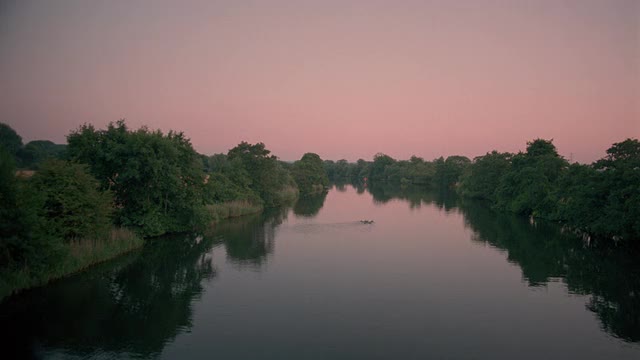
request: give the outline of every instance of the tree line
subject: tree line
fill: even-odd
[[[0,296],[14,288],[44,281],[89,265],[141,245],[143,238],[201,229],[222,218],[241,215],[292,202],[298,197],[325,191],[328,181],[318,154],[308,153],[292,164],[280,161],[262,144],[241,143],[226,153],[207,156],[197,153],[183,133],[171,131],[167,133],[146,128],[130,129],[123,119],[109,124],[104,130],[87,123],[69,133],[66,145],[55,145],[56,151],[44,152],[32,162],[25,162],[26,147],[18,134],[6,124],[0,124],[0,276]],[[17,168],[37,170],[30,176],[16,172]]]
[[[86,124],[70,132],[65,146],[45,141],[33,141],[24,146],[20,136],[6,124],[0,124],[0,273],[13,275],[13,285],[0,284],[0,297],[9,288],[46,281],[140,246],[143,238],[188,231],[205,227],[215,221],[293,202],[297,198],[325,192],[330,181],[372,186],[414,186],[455,192],[466,197],[484,199],[496,209],[533,217],[559,221],[588,238],[638,244],[640,237],[640,145],[635,138],[612,145],[605,157],[589,165],[570,163],[559,155],[552,141],[539,139],[527,143],[526,151],[515,154],[494,151],[472,159],[462,156],[441,157],[429,162],[415,156],[407,160],[397,160],[385,154],[376,154],[372,161],[322,160],[317,154],[307,153],[294,163],[280,161],[263,143],[251,144],[242,142],[227,152],[208,156],[197,153],[184,133],[171,131],[167,133],[146,128],[130,129],[123,119],[102,129]],[[37,170],[32,176],[21,176],[17,168]]]
[[[401,186],[417,186],[442,191],[454,191],[464,197],[487,200],[493,208],[535,218],[542,218],[557,221],[589,239],[629,243],[640,245],[640,144],[637,139],[628,139],[612,145],[606,152],[606,156],[591,164],[571,163],[559,155],[551,140],[536,139],[528,142],[525,152],[512,153],[493,151],[471,160],[463,156],[441,157],[429,162],[415,156],[407,160],[396,160],[385,154],[377,154],[371,163],[361,159],[352,164],[344,160],[324,162],[326,173],[332,181],[359,183],[365,182],[370,186],[386,185]]]

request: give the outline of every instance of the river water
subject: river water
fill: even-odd
[[[299,201],[295,206],[226,222],[202,235],[181,235],[151,240],[143,250],[91,269],[84,273],[7,299],[0,307],[3,352],[13,358],[296,359],[640,359],[640,271],[638,261],[621,250],[594,247],[561,232],[557,226],[492,212],[486,205],[437,194],[393,189],[367,189],[336,185],[327,195]],[[374,220],[374,224],[361,224],[362,219]]]

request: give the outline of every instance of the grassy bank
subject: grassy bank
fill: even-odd
[[[276,202],[281,205],[289,205],[295,203],[299,195],[299,189],[295,187],[291,186],[285,187],[276,194]]]
[[[44,285],[49,282],[75,273],[94,265],[114,258],[143,246],[143,239],[128,229],[113,228],[105,239],[87,239],[72,241],[61,246],[62,258],[53,268],[33,270],[28,267],[17,270],[8,270],[0,273],[0,300],[7,296],[28,288]]]
[[[234,200],[236,201],[231,201],[209,205],[206,206],[207,210],[211,216],[213,224],[225,219],[243,216],[262,212],[264,210],[264,206],[245,200]],[[294,203],[298,197],[299,193],[297,187],[288,186],[277,192],[275,202],[282,205],[289,205]]]
[[[212,221],[215,223],[228,218],[237,217],[250,214],[258,213],[263,210],[263,206],[254,204],[248,201],[242,200],[237,201],[233,201],[211,205],[207,205],[207,209],[212,217]]]
[[[55,266],[48,268],[32,268],[28,267],[14,270],[7,270],[0,272],[0,301],[4,298],[25,289],[45,285],[51,281],[72,275],[94,265],[110,260],[143,246],[144,242],[142,238],[130,230],[122,228],[113,228],[107,237],[100,239],[81,239],[68,242],[61,245],[61,260],[56,262]],[[254,204],[248,201],[232,201],[218,204],[208,205],[207,209],[211,215],[213,224],[223,220],[263,212],[263,206]],[[298,193],[296,188],[287,188],[278,194],[281,200],[291,204],[297,197]]]

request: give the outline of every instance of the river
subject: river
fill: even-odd
[[[298,201],[297,205],[223,223],[204,234],[170,236],[149,241],[142,250],[93,268],[79,275],[10,297],[0,307],[4,358],[275,359],[640,359],[640,263],[623,251],[591,246],[562,232],[558,226],[493,212],[484,204],[426,192],[334,186],[327,195]],[[363,219],[375,220],[373,224],[362,224]]]

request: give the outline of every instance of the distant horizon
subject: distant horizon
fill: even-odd
[[[124,118],[132,129],[145,125],[154,129],[183,131],[198,152],[205,154],[224,153],[242,141],[264,143],[273,154],[286,161],[298,160],[306,152],[315,152],[324,159],[370,160],[379,151],[399,160],[415,155],[429,161],[440,156],[461,155],[472,158],[494,150],[513,153],[525,150],[527,141],[552,138],[561,156],[587,164],[604,157],[611,144],[640,136],[640,1],[629,0],[509,1],[452,2],[335,0],[303,2],[288,0],[266,2],[141,0],[100,2],[12,0],[0,3],[0,82],[5,91],[0,100],[0,120],[14,128],[26,141],[43,139],[63,144],[66,134],[86,122],[103,129],[109,122]]]

